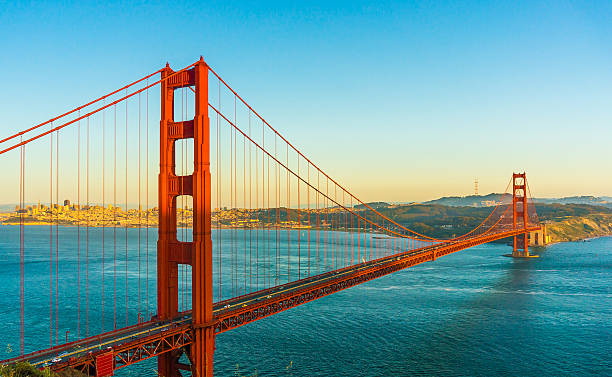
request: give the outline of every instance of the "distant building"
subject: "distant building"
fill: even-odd
[[[484,207],[489,207],[497,205],[497,202],[494,200],[483,200],[485,201],[481,201],[481,206]]]
[[[63,203],[64,206],[67,207],[65,206],[70,206],[70,200],[66,199],[65,199]]]

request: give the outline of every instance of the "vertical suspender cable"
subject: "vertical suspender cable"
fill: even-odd
[[[354,262],[358,264],[362,262],[361,252],[361,235],[362,231],[361,226],[361,221],[362,217],[359,213],[359,209],[356,210],[357,213],[356,218],[355,231],[354,238],[355,236],[356,250],[356,262]],[[358,204],[353,204],[354,206],[358,206]]]
[[[19,211],[18,211],[20,222],[20,243],[19,247],[20,283],[19,291],[20,309],[20,355],[24,355],[24,280],[24,255],[23,257],[24,249],[24,215],[23,213],[25,208],[24,201],[24,146],[22,145],[20,149],[20,163],[19,186]],[[20,137],[20,142],[22,141],[23,137]]]
[[[249,213],[254,213],[252,206],[252,155],[251,151],[252,143],[249,143]],[[249,226],[249,284],[252,290],[252,232],[252,228],[253,227]],[[251,112],[249,108],[248,127],[248,135],[251,139]]]
[[[145,157],[146,165],[146,195],[145,193],[146,199],[146,280],[145,284],[146,302],[146,317],[147,321],[150,318],[149,313],[149,225],[149,158],[149,111],[148,104],[149,94],[147,88],[146,92],[146,159]],[[148,78],[147,80],[147,86],[148,88]]]
[[[86,195],[87,207],[86,230],[86,336],[89,337],[89,236],[90,214],[91,210],[89,200],[89,153],[90,127],[89,117],[87,117],[87,124],[86,157]]]
[[[55,202],[58,208],[57,207],[55,226],[55,343],[59,345],[59,130],[56,131],[55,146]]]
[[[230,176],[229,183],[230,187],[229,194],[230,211],[233,211],[233,172],[233,128],[229,128],[229,140],[230,146],[229,151],[230,155],[229,168]],[[230,217],[230,227],[229,231],[230,235],[230,247],[231,259],[230,265],[231,275],[232,297],[236,296],[235,291],[234,280],[235,282],[234,273],[234,257],[235,259],[234,250],[234,230]]]
[[[246,168],[245,170],[246,162],[246,135],[243,135],[242,140],[243,147],[242,150],[243,156],[241,169],[243,173],[241,178],[242,180],[242,206],[241,204],[242,211],[238,212],[238,218],[242,223],[242,237],[241,237],[243,253],[243,260],[241,266],[243,267],[241,275],[244,282],[244,287],[241,281],[240,284],[242,291],[243,289],[243,294],[247,294],[247,283],[248,279],[247,274],[247,264],[246,233],[247,233],[245,228],[248,223],[248,218],[249,214],[246,210]]]
[[[261,221],[262,225],[261,229],[263,244],[263,285],[265,289],[267,286],[266,282],[267,258],[267,246],[268,242],[267,241],[265,228],[266,224],[266,204],[265,200],[266,188],[266,174],[265,157],[266,155],[264,151],[265,147],[265,126],[262,121],[262,204],[261,208],[263,212]],[[269,177],[269,170],[268,175]],[[268,162],[269,165],[269,159]]]
[[[244,265],[244,270],[243,274],[244,280],[244,293],[247,294],[247,283],[249,279],[247,272],[248,268],[247,263],[247,247],[246,249],[247,241],[246,239],[247,235],[246,226],[249,226],[250,230],[250,220],[251,212],[246,210],[246,145],[247,143],[246,136],[243,135],[243,164],[242,168],[243,172],[243,207],[245,215],[243,217],[243,221],[246,221],[245,226],[243,226],[243,243],[244,255],[243,259]],[[250,110],[249,112],[249,125],[250,123]]]
[[[297,153],[297,174],[296,178],[297,188],[297,206],[296,210],[297,218],[297,231],[298,235],[297,239],[298,245],[298,281],[301,277],[301,224],[300,201],[300,178],[299,167],[300,157]]]
[[[287,281],[290,282],[291,258],[290,259],[291,229],[290,225],[291,219],[291,215],[290,186],[290,177],[288,168],[289,166],[289,154],[288,152],[289,148],[287,143],[286,145],[286,159],[287,163],[286,173],[286,178],[287,200],[287,271],[288,277]]]
[[[105,314],[105,210],[105,165],[105,116],[106,110],[103,110],[102,113],[102,222],[101,220],[102,226],[102,287],[101,291],[102,305],[102,319],[101,324],[102,332],[104,332]],[[103,100],[103,105],[105,104],[105,100]]]
[[[23,227],[23,208],[24,210],[23,201],[23,146],[19,148],[20,158],[19,187],[19,200],[17,214],[19,217],[19,305],[20,309],[19,318],[19,335],[20,355],[23,355],[23,322],[22,324],[23,316],[22,273],[22,269]],[[22,139],[20,136],[20,143]]]
[[[22,199],[23,189],[22,187],[23,183],[23,149],[21,146],[19,149],[20,157],[20,161],[19,165],[20,169],[19,174],[19,200],[17,208],[16,213],[19,218],[19,311],[19,337],[20,355],[24,354],[23,353],[22,333],[23,329],[22,318],[23,318],[22,311],[23,302],[22,291],[22,249],[23,243],[22,244],[23,235],[23,197]],[[22,139],[20,136],[20,143]]]
[[[355,250],[354,246],[354,215],[350,214],[350,239],[351,255],[351,259],[350,264],[353,265],[354,263],[354,254]],[[353,211],[354,210],[353,205],[353,198],[351,195],[350,200],[350,207]]]
[[[258,153],[256,149],[255,152],[255,208],[257,215],[260,209],[259,204],[259,174],[258,157]],[[256,290],[259,290],[259,232],[256,228],[256,255],[255,259],[256,269]]]
[[[114,158],[113,177],[113,314],[114,330],[117,330],[117,291],[116,287],[117,279],[116,245],[117,241],[117,207],[116,195],[117,171],[117,107],[115,103],[114,108],[114,144],[113,146],[114,150],[113,154]]]
[[[307,182],[308,180],[307,189],[307,224],[308,228],[307,232],[307,246],[308,272],[308,276],[312,275],[310,271],[311,266],[310,245],[311,218],[310,203],[310,176],[309,172],[310,166],[310,161],[307,164]]]
[[[141,211],[142,207],[141,202],[141,144],[142,137],[141,132],[141,92],[138,95],[138,209],[137,207],[138,213],[138,320],[140,320],[141,314],[141,247]]]
[[[22,280],[21,285],[22,307],[21,313],[22,315],[21,321],[22,325],[22,332],[21,353],[23,354],[25,351],[25,230],[25,226],[23,218],[24,215],[22,210],[22,227],[21,232],[22,237],[21,242],[21,262],[22,274],[21,272]],[[26,154],[25,145],[23,145],[21,149],[22,149],[22,194],[22,209],[25,209],[25,187],[26,183],[25,179],[26,163]]]
[[[21,255],[22,277],[22,285],[21,283],[22,295],[22,347],[21,352],[24,353],[25,349],[25,234],[24,223],[22,219],[22,227],[21,231],[22,237]],[[22,208],[25,208],[25,185],[26,157],[25,144],[22,147],[23,162],[22,163]],[[24,216],[22,212],[22,217]]]
[[[234,132],[233,141],[234,150],[233,148],[234,173],[234,187],[233,191],[234,199],[234,207],[237,211],[238,208],[237,199],[238,184],[237,179],[237,169],[238,165],[237,158],[237,133],[236,129],[232,126],[233,134]],[[234,276],[236,280],[236,295],[238,295],[238,252],[237,229],[235,225],[233,226],[234,234],[233,238],[234,244],[235,264],[234,266],[235,272]],[[237,124],[237,100],[234,95],[234,124]]]
[[[80,175],[81,139],[81,120],[77,124],[77,267],[77,334],[77,339],[80,339]],[[80,109],[77,114],[80,118]]]
[[[50,283],[49,285],[50,289],[49,304],[50,302],[49,311],[49,318],[50,322],[49,329],[50,343],[50,347],[54,346],[53,345],[53,251],[53,213],[52,211],[53,205],[53,133],[52,132],[50,135],[50,170],[49,168],[50,176],[50,187],[49,222],[49,273]],[[51,121],[51,129],[53,129],[53,124]]]
[[[348,262],[348,241],[347,234],[348,236],[347,222],[347,211],[343,209],[344,225],[344,232],[343,236],[344,242],[344,266],[346,266]],[[345,198],[345,192],[346,191],[342,190],[342,201],[343,207],[346,207]]]
[[[221,146],[220,123],[220,115],[217,113],[217,125],[216,134],[217,138],[216,149],[217,154],[216,162],[217,170],[216,168],[217,204],[217,279],[217,300],[221,302],[221,250],[222,246],[221,233],[221,223],[220,219],[221,209],[221,173],[220,152]],[[218,102],[219,110],[221,101],[220,97],[221,93],[221,82],[218,80]]]
[[[279,275],[279,261],[280,257],[279,238],[279,183],[280,179],[279,174],[279,168],[277,152],[277,144],[278,138],[276,134],[274,141],[275,149],[275,161],[277,161],[275,164],[276,167],[275,172],[275,204],[276,210],[275,219],[276,241],[275,246],[276,246],[275,279],[275,285],[279,284],[278,283]]]
[[[267,169],[268,173],[267,178],[267,208],[266,212],[267,218],[266,220],[267,236],[266,238],[268,247],[268,260],[270,263],[272,259],[271,255],[271,251],[269,250],[271,242],[270,239],[270,228],[269,226],[270,220],[270,174],[271,176],[270,169],[270,159],[268,154],[267,163]],[[268,286],[271,286],[271,279],[272,271],[271,267],[267,267],[269,268],[268,273]]]
[[[128,326],[128,215],[129,211],[128,206],[128,100],[126,97],[125,101],[125,269],[124,293],[125,311],[125,325]],[[126,95],[127,97],[127,88],[126,90]]]
[[[323,259],[324,265],[324,269],[326,272],[328,267],[327,254],[327,247],[329,239],[329,235],[332,229],[329,225],[329,209],[328,205],[329,191],[329,180],[326,176],[326,193],[324,197],[324,209],[326,228],[329,228],[323,233],[324,255]]]
[[[321,230],[320,217],[320,209],[319,205],[320,191],[320,172],[321,171],[317,170],[317,190],[315,194],[316,199],[316,214],[317,218],[316,243],[316,257],[317,269],[318,273],[321,273],[320,258],[320,234]]]

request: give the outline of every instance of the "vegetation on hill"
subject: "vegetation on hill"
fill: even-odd
[[[612,198],[608,197],[582,196],[572,196],[574,197],[554,198],[539,198],[535,199],[535,203],[552,204],[584,204],[600,206],[612,207]]]
[[[384,202],[374,202],[367,205],[398,223],[419,233],[436,238],[445,239],[456,237],[470,232],[489,216],[494,207],[477,205],[461,206],[438,204],[449,198],[441,198],[438,203],[420,204],[391,204]],[[344,210],[339,207],[326,207],[327,203],[322,207],[303,209],[272,208],[266,209],[220,209],[213,212],[213,226],[222,228],[235,227],[318,227],[325,230],[345,230]],[[612,215],[612,207],[586,204],[547,204],[537,203],[536,207],[540,220],[548,224],[553,242],[567,241],[612,234],[609,220]],[[110,223],[113,218],[112,212],[105,215],[100,207],[93,207],[93,213],[84,210],[66,209],[55,209],[59,225],[82,225],[95,226],[108,225],[141,226],[144,216],[136,210],[120,213],[124,222]],[[44,224],[45,212],[41,215],[32,208],[28,208],[26,216],[13,212],[0,214],[0,224],[19,224],[22,218],[25,224]],[[191,227],[193,214],[191,209],[181,211],[179,225]],[[499,194],[476,197],[494,203]],[[148,225],[153,227],[157,225],[157,214],[156,210],[151,213],[152,220]],[[357,213],[365,213],[366,207],[360,204],[353,207]],[[363,227],[363,222],[351,222],[348,227]],[[473,197],[465,197],[461,200],[473,201]]]
[[[536,210],[541,220],[550,221],[555,221],[569,217],[578,217],[601,213],[606,214],[612,214],[612,208],[609,208],[600,206],[580,204],[536,204]]]
[[[484,195],[470,195],[461,197],[459,196],[454,196],[444,197],[437,199],[425,202],[422,204],[436,204],[450,206],[481,206],[481,202],[493,201],[498,202],[501,198],[503,194],[495,193]]]
[[[42,370],[36,368],[30,364],[21,362],[23,363],[8,364],[6,365],[0,365],[0,376],[5,377],[58,377],[58,375],[52,372],[48,369]]]
[[[576,241],[596,237],[612,235],[612,214],[601,213],[597,214],[589,214],[585,216],[568,216],[564,218],[557,219],[548,224],[547,230],[552,242],[559,242]]]
[[[20,363],[6,364],[7,365],[0,364],[0,376],[3,377],[88,377],[88,376],[74,369],[68,368],[58,372],[54,372],[47,368],[41,370],[26,362],[18,362]]]
[[[448,206],[436,204],[417,204],[413,205],[390,206],[377,209],[382,213],[397,222],[420,233],[439,238],[449,238],[465,234],[480,224],[491,212],[494,207],[466,207]],[[540,221],[547,223],[553,243],[612,234],[612,208],[580,204],[537,204],[536,208]]]
[[[422,204],[438,204],[450,206],[486,206],[492,201],[498,202],[502,196],[502,194],[494,193],[490,193],[492,194],[482,195],[454,196],[444,197],[426,202]],[[551,198],[534,198],[533,201],[537,204],[579,204],[601,206],[612,208],[612,198],[604,196],[600,197],[592,196],[571,196],[573,197]]]

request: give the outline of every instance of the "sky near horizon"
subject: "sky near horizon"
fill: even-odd
[[[220,1],[192,2],[8,2],[0,8],[0,67],[4,74],[4,89],[0,94],[2,118],[0,137],[8,136],[103,94],[168,63],[177,69],[196,61],[200,55],[251,103],[269,122],[329,174],[364,201],[422,201],[448,195],[472,195],[476,176],[482,193],[503,191],[513,171],[527,171],[533,196],[612,195],[612,2],[546,1],[374,1],[242,2]]]

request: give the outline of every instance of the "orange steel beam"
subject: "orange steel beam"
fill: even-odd
[[[440,257],[475,246],[501,239],[507,238],[541,229],[538,226],[525,229],[509,229],[505,231],[460,241],[452,244],[443,244],[424,248],[421,253],[416,254],[412,251],[402,253],[338,270],[338,278],[302,288],[297,288],[247,306],[224,312],[214,318],[214,327],[207,327],[213,329],[216,335],[280,312],[394,272],[429,261],[433,261]],[[181,324],[166,331],[162,331],[133,340],[113,349],[115,370],[155,356],[164,356],[173,361],[175,369],[185,368],[176,363],[178,354],[173,352],[190,346],[194,348],[194,326],[190,324]],[[80,370],[91,375],[95,372],[96,358],[106,354],[111,351],[106,349],[78,358],[70,359],[68,363],[59,364],[51,367],[55,370],[61,370],[68,367]]]
[[[204,144],[200,138],[208,138],[208,130],[202,131],[208,124],[207,112],[202,116],[202,103],[196,103],[196,117],[192,120],[174,121],[174,90],[193,85],[201,94],[196,97],[196,102],[201,102],[202,97],[207,95],[207,79],[196,81],[196,73],[203,69],[207,69],[204,62],[201,60],[182,70],[174,72],[167,64],[161,71],[161,109],[160,132],[160,166],[158,195],[159,203],[158,276],[158,315],[160,319],[173,318],[178,311],[178,283],[177,279],[178,269],[177,264],[192,264],[193,258],[193,242],[181,242],[177,240],[177,233],[176,214],[177,210],[176,197],[183,195],[194,195],[194,190],[201,190],[204,180],[201,176],[202,168],[194,167],[194,174],[185,176],[177,176],[175,172],[176,163],[175,158],[175,145],[177,140],[192,138],[195,145],[200,146]],[[202,151],[196,148],[194,152],[194,161],[202,161]],[[205,216],[205,212],[200,210],[198,218]],[[201,202],[201,198],[195,197],[194,202]],[[194,235],[201,233],[202,230],[194,231]],[[200,76],[208,76],[204,71]]]
[[[160,140],[159,210],[158,273],[158,316],[160,320],[174,318],[178,313],[178,264],[188,264],[192,266],[192,324],[194,331],[194,340],[190,352],[193,376],[212,377],[213,354],[214,348],[212,267],[211,208],[210,133],[208,111],[208,67],[202,57],[192,68],[176,74],[167,66],[162,70]],[[182,242],[177,239],[177,229],[176,220],[177,207],[176,198],[181,195],[191,195],[193,199],[193,242]],[[193,174],[188,176],[177,176],[175,172],[175,141],[192,137],[194,141],[194,167]],[[195,115],[193,120],[174,121],[174,90],[179,88],[195,86]],[[177,355],[163,354],[158,359],[159,374],[168,377],[180,376],[180,367],[177,363]]]
[[[171,129],[177,128],[174,119],[174,97],[175,81],[186,75],[180,74],[169,78],[174,73],[167,64],[161,73],[161,109],[160,132],[160,166],[158,196],[159,220],[157,250],[157,284],[158,318],[162,320],[172,318],[178,314],[178,263],[171,258],[174,245],[178,245],[176,226],[176,197],[180,194],[179,189],[184,186],[175,184],[180,181],[175,174],[175,144],[176,138],[171,137]],[[173,358],[168,355],[160,354],[158,361],[158,372],[162,375],[168,377],[176,377]]]
[[[526,174],[524,173],[513,173],[512,183],[513,185],[513,199],[512,203],[513,215],[513,228],[517,230],[518,221],[522,219],[523,228],[527,228],[528,223],[527,202],[527,189]],[[518,240],[515,235],[513,239],[513,256],[517,257],[524,256],[529,256],[528,245],[528,235],[525,233],[522,240],[523,245],[518,245]],[[520,212],[518,209],[519,202],[521,207]]]
[[[92,376],[98,376],[98,360],[111,353],[113,357],[112,369],[114,370],[122,368],[150,358],[166,355],[176,363],[176,355],[173,355],[171,351],[176,351],[193,344],[193,333],[190,325],[181,325],[164,331],[142,337],[113,348],[101,349],[95,352],[91,352],[83,356],[76,358],[71,358],[66,362],[57,364],[51,367],[54,371],[59,371],[67,369],[74,369],[84,374]],[[104,376],[109,374],[103,374],[99,376]]]
[[[193,206],[192,309],[192,324],[194,331],[194,343],[191,349],[192,375],[204,377],[213,377],[213,360],[215,332],[213,327],[213,274],[211,217],[212,213],[211,204],[210,140],[210,132],[208,112],[208,67],[202,58],[194,67],[195,77],[195,114],[193,130],[194,136]]]

